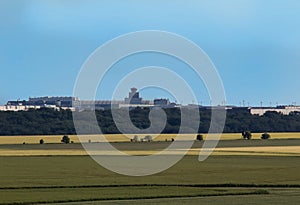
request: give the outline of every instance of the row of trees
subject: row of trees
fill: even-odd
[[[52,109],[43,108],[39,110],[34,110],[14,112],[0,112],[0,135],[54,135],[75,134],[75,130],[71,111],[66,110],[56,111]],[[268,112],[262,116],[252,115],[246,110],[229,110],[227,113],[227,117],[224,129],[224,133],[240,133],[246,130],[250,130],[253,132],[300,132],[300,113],[296,112],[289,115],[284,115],[274,112]],[[102,132],[106,134],[111,134],[120,133],[120,132],[115,124],[110,110],[103,111],[96,111],[96,117]],[[178,133],[181,121],[181,113],[179,108],[173,108],[171,109],[165,109],[167,117],[167,124],[161,133]],[[150,110],[147,108],[137,108],[130,111],[131,122],[137,127],[141,129],[147,129],[151,124],[149,117]],[[206,133],[209,131],[211,110],[200,110],[200,124],[198,130],[186,127],[187,132],[194,133]],[[81,114],[80,125],[86,134],[90,134],[91,130],[96,130],[96,128],[92,126],[89,120],[91,118],[90,111],[83,111]],[[129,126],[129,122],[124,122],[123,126]],[[197,119],[189,119],[193,121]],[[121,110],[120,112],[126,112]]]
[[[252,139],[252,135],[250,131],[243,131],[242,134],[243,139],[251,140]],[[265,132],[265,134],[264,132],[261,136],[261,139],[266,140],[271,138],[271,135],[270,134]]]
[[[69,144],[70,143],[70,139],[68,135],[64,135],[61,140],[62,143]],[[44,144],[45,143],[44,139],[40,139],[39,142],[39,144]],[[24,141],[23,144],[26,144]],[[73,141],[72,142],[73,144]]]
[[[252,133],[249,131],[244,131],[240,134],[242,134],[242,138],[247,140],[251,140],[252,138]],[[261,139],[266,140],[271,138],[271,135],[268,133],[264,133],[261,135]],[[196,140],[200,141],[204,140],[204,138],[202,134],[198,134],[196,137]]]

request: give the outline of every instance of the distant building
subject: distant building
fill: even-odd
[[[111,109],[128,108],[133,109],[131,108],[140,107],[153,107],[153,103],[149,100],[143,100],[139,95],[139,91],[138,93],[137,88],[131,88],[131,90],[128,95],[123,101],[121,100],[78,100],[74,106],[76,110],[107,110]]]
[[[133,109],[137,107],[146,108],[150,108],[150,109],[158,107],[165,108],[183,108],[204,110],[223,109],[233,112],[248,112],[253,115],[257,115],[261,116],[268,112],[274,112],[281,113],[284,115],[288,115],[293,112],[300,112],[300,106],[288,106],[266,107],[258,107],[224,106],[203,106],[198,104],[194,104],[182,105],[171,102],[167,99],[161,98],[152,100],[143,100],[140,96],[137,88],[132,87],[128,95],[124,100],[81,100],[76,97],[65,96],[61,97],[53,97],[49,96],[41,97],[31,97],[27,100],[8,101],[6,105],[0,107],[0,111],[26,111],[30,109],[50,108],[58,110],[66,110],[68,109],[72,111],[95,110],[108,110],[113,109],[126,108]]]
[[[5,106],[0,106],[0,111],[28,111],[30,109],[40,109],[40,106],[32,106],[16,105],[3,105]]]
[[[137,92],[137,88],[133,88],[135,87],[131,88],[131,92],[129,92],[129,96],[124,99],[125,104],[143,104],[142,102],[142,98],[139,97],[139,92]]]
[[[48,105],[54,105],[58,107],[72,107],[73,100],[74,101],[79,101],[79,98],[73,97],[51,97],[47,96],[45,97],[41,97],[29,98],[29,102],[28,100],[29,105],[41,105],[39,106]]]
[[[300,106],[279,106],[275,107],[257,107],[249,108],[251,114],[253,115],[257,115],[261,116],[265,114],[267,112],[275,112],[280,113],[284,115],[288,115],[292,112],[300,112]]]
[[[61,109],[65,110],[69,109],[70,110],[74,110],[73,107],[73,101],[77,101],[80,99],[73,97],[51,97],[45,96],[47,97],[43,97],[29,98],[29,100],[25,100],[19,101],[21,100],[13,101],[8,101],[6,105],[0,107],[0,111],[26,111],[30,109],[39,109],[43,107],[57,109]]]
[[[28,101],[22,100],[24,101],[20,101],[18,100],[16,101],[8,101],[6,105],[11,106],[18,106],[25,105],[23,106],[28,105]]]
[[[119,105],[124,103],[123,101],[119,101],[101,100],[95,100],[97,101],[91,100],[80,100],[73,106],[77,109],[75,110],[107,110],[117,108],[118,108],[121,106]]]
[[[79,98],[75,97],[71,97],[67,96],[63,97],[58,97],[47,96],[43,97],[29,97],[29,102],[33,102],[42,101],[46,102],[47,101],[54,101],[52,102],[59,101],[72,101],[79,100]]]
[[[133,109],[137,107],[145,107],[149,108],[156,107],[160,107],[169,108],[178,106],[174,103],[170,103],[169,99],[155,99],[154,101],[148,100],[143,100],[140,96],[137,88],[132,87],[127,97],[123,100],[80,100],[79,98],[66,96],[64,97],[53,97],[49,96],[39,97],[31,97],[27,100],[8,101],[6,105],[0,107],[0,111],[16,111],[32,109],[39,109],[43,107],[51,108],[56,109],[67,109],[80,111],[87,110],[106,110],[113,109],[126,108]]]
[[[164,99],[160,98],[162,99],[154,99],[154,105],[157,106],[168,106],[170,103],[169,99]]]

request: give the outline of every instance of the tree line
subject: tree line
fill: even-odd
[[[0,135],[55,135],[76,134],[73,122],[72,112],[69,110],[56,110],[45,108],[34,110],[14,112],[0,112]],[[263,116],[251,115],[248,110],[240,109],[228,110],[224,131],[226,133],[240,133],[246,130],[253,132],[300,132],[300,112],[295,112],[285,115],[274,112],[266,112]],[[100,127],[103,134],[116,134],[120,132],[115,124],[110,110],[98,110],[95,112],[99,127]],[[178,133],[181,121],[181,113],[179,108],[169,108],[164,110],[167,117],[167,124],[161,133]],[[150,108],[137,108],[130,111],[131,122],[137,127],[141,129],[145,129],[149,127],[151,123],[149,119]],[[211,110],[207,109],[208,110],[200,110],[200,122],[198,130],[188,129],[190,133],[207,133],[209,129],[211,117]],[[86,134],[94,134],[89,131],[94,130],[89,123],[90,113],[92,111],[83,111],[80,113],[82,117],[81,122],[82,126],[86,128]],[[197,119],[189,119],[193,121]]]

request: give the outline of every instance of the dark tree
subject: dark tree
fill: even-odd
[[[44,140],[42,139],[40,139],[39,143],[42,144],[44,144]]]
[[[252,137],[252,135],[250,131],[243,131],[242,133],[242,137],[245,139],[250,140]]]
[[[270,134],[266,133],[264,133],[260,136],[262,137],[260,138],[265,140],[266,139],[270,139],[271,138]]]
[[[66,144],[70,143],[70,138],[66,135],[65,134],[62,138],[61,142]]]
[[[202,141],[203,139],[203,135],[202,134],[198,134],[196,138],[198,141]]]

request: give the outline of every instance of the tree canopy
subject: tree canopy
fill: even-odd
[[[15,112],[0,112],[0,135],[55,135],[76,134],[72,118],[72,112],[69,110],[63,110],[57,111],[52,109],[42,108],[44,109]],[[286,115],[274,112],[267,112],[264,116],[252,115],[246,110],[228,110],[227,113],[226,123],[224,129],[224,133],[240,133],[246,130],[253,132],[300,132],[300,113],[296,112]],[[104,134],[113,134],[120,133],[115,124],[110,110],[105,110],[103,111],[97,110],[96,115],[100,128]],[[167,123],[162,133],[178,133],[181,121],[181,113],[179,108],[164,109],[167,116]],[[149,117],[150,108],[138,108],[130,111],[131,122],[137,127],[141,129],[149,128],[150,124]],[[207,110],[200,110],[200,123],[198,130],[189,129],[191,133],[207,133],[210,125],[210,118],[211,112],[208,108]],[[83,121],[85,124],[87,135],[89,132],[89,127],[90,125],[88,121]],[[84,111],[80,114],[88,116],[90,111]]]

